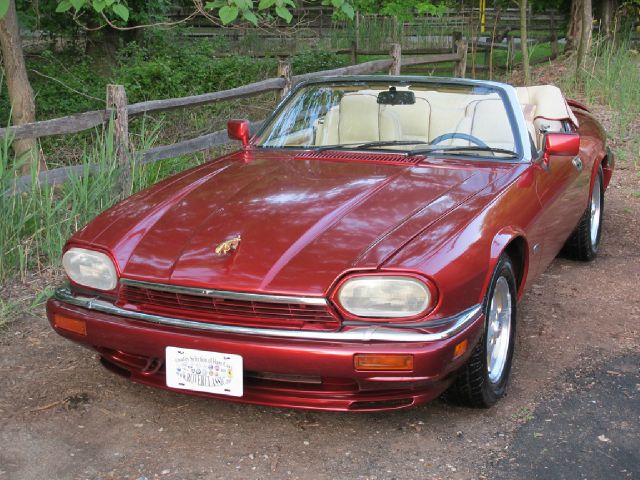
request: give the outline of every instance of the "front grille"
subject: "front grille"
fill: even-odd
[[[301,153],[296,155],[296,159],[311,160],[352,161],[372,163],[393,164],[400,164],[404,165],[411,164],[415,164],[424,159],[422,156],[411,156],[404,154],[393,154],[346,151],[332,151],[310,151]]]
[[[118,304],[124,308],[134,307],[143,312],[174,316],[185,319],[192,319],[211,322],[245,326],[282,328],[316,330],[336,330],[339,326],[339,320],[334,316],[326,305],[311,305],[291,303],[278,303],[220,298],[186,293],[179,293],[129,285],[121,285]]]

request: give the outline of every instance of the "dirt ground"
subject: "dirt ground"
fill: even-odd
[[[606,198],[603,244],[598,258],[588,265],[558,258],[520,303],[516,352],[508,396],[489,411],[453,407],[438,400],[422,408],[383,414],[314,413],[229,403],[180,395],[139,386],[108,372],[98,365],[94,354],[59,337],[49,327],[41,309],[21,316],[0,333],[0,479],[167,479],[290,478],[347,479],[640,478],[640,252],[640,200],[633,195],[640,189],[640,180],[629,157],[619,164]]]

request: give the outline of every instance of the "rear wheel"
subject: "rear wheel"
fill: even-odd
[[[589,204],[582,216],[580,222],[571,236],[567,241],[563,248],[563,254],[568,257],[576,260],[589,261],[593,260],[597,255],[601,237],[604,201],[603,176],[602,167],[599,167],[597,176],[594,182]]]
[[[484,335],[475,347],[468,362],[462,369],[449,389],[445,394],[445,398],[453,403],[474,407],[485,408],[492,406],[498,399],[504,396],[511,367],[515,338],[516,302],[516,285],[513,265],[508,255],[502,255],[493,274],[484,305],[485,323]]]

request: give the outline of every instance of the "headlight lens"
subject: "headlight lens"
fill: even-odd
[[[109,257],[103,253],[91,250],[80,248],[71,248],[63,255],[63,266],[67,274],[72,281],[80,285],[99,290],[109,291],[115,288],[117,284],[117,275],[115,267],[113,263]]]
[[[425,311],[431,304],[433,296],[428,286],[423,282],[413,277],[401,276],[359,276],[346,280],[338,292],[338,299],[342,307],[351,314],[362,317],[397,318],[416,316]]]

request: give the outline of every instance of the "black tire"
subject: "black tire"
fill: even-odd
[[[483,309],[485,316],[485,324],[483,336],[474,349],[468,361],[458,373],[454,382],[445,393],[444,397],[448,402],[460,405],[477,408],[487,408],[491,406],[505,394],[511,366],[515,341],[515,332],[517,308],[516,303],[516,284],[513,265],[509,256],[503,254],[499,260],[492,276],[488,291],[484,302]],[[506,361],[499,377],[493,381],[490,379],[487,358],[487,345],[489,322],[489,315],[494,292],[500,278],[505,278],[511,298],[511,316]]]
[[[604,205],[604,198],[603,175],[602,167],[599,167],[595,183],[590,196],[589,204],[582,216],[578,225],[563,247],[562,255],[571,259],[583,261],[592,261],[597,255],[600,243],[602,232]],[[597,234],[594,241],[591,234],[592,228],[592,220],[591,209],[593,201],[593,193],[597,187],[600,193],[599,198],[600,203],[599,218],[597,229]]]

